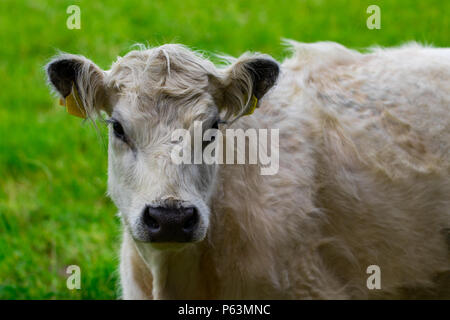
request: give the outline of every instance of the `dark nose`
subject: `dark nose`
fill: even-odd
[[[195,207],[186,207],[174,208],[158,206],[158,207],[147,206],[144,210],[143,215],[143,220],[150,238],[150,242],[187,242],[192,241],[194,233],[198,225],[199,217]]]

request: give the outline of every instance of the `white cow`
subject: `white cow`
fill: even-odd
[[[133,51],[116,61],[106,72],[84,57],[67,54],[58,55],[47,66],[49,81],[73,111],[73,101],[82,106],[81,114],[92,118],[102,110],[110,116],[108,193],[119,209],[124,228],[120,268],[123,299],[231,298],[252,299],[338,299],[450,297],[450,50],[425,47],[416,44],[390,49],[374,49],[365,55],[331,42],[306,44],[291,42],[293,56],[280,64],[267,55],[246,54],[219,68],[202,56],[180,45],[169,45]],[[273,175],[261,175],[260,164],[174,164],[170,154],[174,146],[184,142],[171,141],[171,133],[180,128],[192,131],[195,120],[202,121],[203,129],[218,128],[224,134],[226,128],[279,129],[279,171]],[[227,134],[223,140],[210,142],[226,152]],[[252,114],[244,116],[257,103],[259,108]]]

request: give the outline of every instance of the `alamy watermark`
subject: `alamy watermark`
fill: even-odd
[[[183,164],[261,164],[260,175],[273,175],[277,173],[279,169],[279,129],[258,129],[250,128],[244,131],[243,129],[225,129],[225,136],[219,129],[210,129],[203,131],[201,121],[194,121],[194,137],[191,137],[191,131],[184,129],[177,129],[172,133],[171,140],[175,144],[171,153],[171,159],[176,165]],[[226,150],[226,155],[223,154],[223,150]]]
[[[66,268],[66,272],[69,276],[66,281],[66,285],[69,290],[73,290],[77,289],[77,290],[81,289],[81,268],[77,265],[71,265]]]
[[[380,289],[381,289],[381,270],[379,266],[377,265],[371,265],[367,267],[366,272],[366,273],[371,275],[367,278],[366,285],[369,290]]]
[[[367,18],[366,22],[367,28],[371,30],[376,29],[381,29],[381,11],[379,6],[377,5],[371,5],[367,8],[366,12],[371,15]]]
[[[75,5],[70,5],[69,7],[68,5],[66,12],[69,16],[66,21],[66,24],[67,28],[71,30],[76,29],[81,29],[81,10],[79,6]]]

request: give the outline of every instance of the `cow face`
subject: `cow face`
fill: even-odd
[[[210,212],[208,203],[214,190],[217,165],[201,163],[174,163],[172,153],[175,146],[185,143],[184,139],[173,141],[172,133],[180,128],[193,133],[195,123],[201,123],[201,130],[218,129],[220,123],[246,113],[251,97],[261,98],[274,83],[278,75],[278,64],[268,56],[246,54],[222,69],[217,68],[208,60],[180,45],[166,45],[157,48],[133,51],[116,61],[109,71],[104,71],[84,57],[64,54],[57,57],[46,66],[50,84],[65,99],[75,95],[87,117],[98,115],[102,109],[108,114],[109,140],[108,193],[120,211],[123,222],[135,240],[143,242],[198,242],[205,238],[208,229]],[[201,145],[205,147],[217,141],[210,141]]]

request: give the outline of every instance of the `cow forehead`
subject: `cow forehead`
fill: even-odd
[[[107,80],[111,86],[121,89],[126,88],[129,90],[157,90],[164,89],[169,92],[174,91],[183,92],[181,91],[197,88],[205,88],[208,83],[208,74],[215,74],[215,67],[211,62],[192,51],[180,45],[165,45],[157,48],[142,50],[135,50],[120,58],[112,65],[111,69],[108,73]]]
[[[180,45],[166,45],[156,48],[131,52],[116,61],[107,75],[107,81],[110,87],[115,88],[120,102],[117,107],[124,117],[133,121],[141,119],[150,119],[170,123],[180,118],[185,122],[193,121],[200,117],[214,112],[214,104],[208,90],[209,83],[208,75],[216,72],[214,64]]]
[[[177,98],[164,96],[155,98],[145,94],[139,95],[126,94],[121,97],[119,102],[114,109],[112,116],[118,120],[125,121],[130,125],[136,127],[156,127],[163,126],[175,128],[188,128],[196,121],[203,121],[216,116],[218,112],[217,108],[214,104],[212,99],[209,95],[205,94],[194,99]]]

